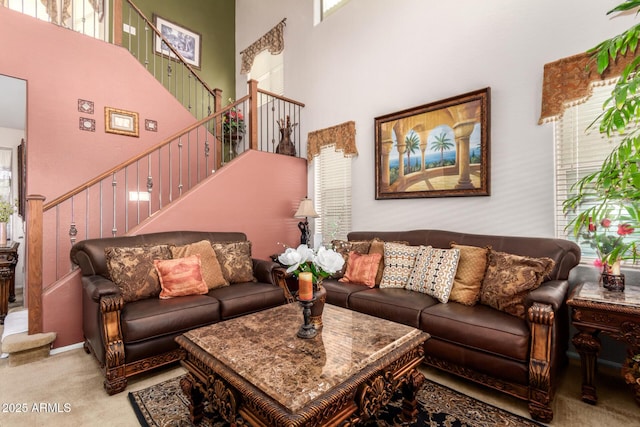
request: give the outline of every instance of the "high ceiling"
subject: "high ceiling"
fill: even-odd
[[[25,130],[26,126],[26,81],[19,79],[9,77],[4,75],[0,75],[0,127]]]

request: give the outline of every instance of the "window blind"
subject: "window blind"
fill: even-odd
[[[565,215],[563,211],[563,201],[576,193],[571,188],[573,184],[583,177],[598,170],[604,160],[619,143],[622,138],[619,134],[608,136],[600,134],[597,123],[589,127],[603,111],[603,104],[610,97],[615,81],[608,84],[602,84],[594,86],[592,95],[585,101],[565,109],[564,115],[554,124],[554,135],[556,150],[556,192],[555,196],[556,216],[556,236],[575,241],[581,246],[583,258],[596,259],[596,252],[589,244],[574,236],[572,230],[566,228],[578,212],[569,212]],[[590,206],[587,202],[577,209],[585,209]]]
[[[333,239],[346,239],[348,233],[351,229],[351,158],[345,158],[343,153],[335,150],[335,146],[326,146],[320,149],[320,154],[314,158],[315,168],[315,186],[314,193],[315,208],[320,217],[315,219],[315,235],[322,235],[322,243],[328,247]]]

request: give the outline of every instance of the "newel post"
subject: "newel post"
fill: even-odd
[[[250,128],[249,141],[249,145],[250,149],[254,150],[258,150],[258,81],[253,79],[248,81],[249,87],[249,100],[250,104],[249,109],[249,120]]]
[[[113,0],[113,44],[118,46],[122,46],[123,30],[123,13],[122,0]]]
[[[27,278],[26,282],[27,292],[28,324],[28,333],[31,335],[43,332],[42,300],[43,274],[42,276],[43,262],[43,204],[45,197],[41,195],[28,195],[26,198],[27,202],[26,247],[26,256]]]

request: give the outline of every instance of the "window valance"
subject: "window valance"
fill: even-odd
[[[545,64],[543,81],[541,114],[539,124],[556,120],[562,116],[566,107],[578,103],[584,102],[591,94],[591,88],[593,84],[602,84],[611,79],[619,77],[626,66],[634,59],[632,55],[618,57],[617,62],[611,62],[608,69],[601,75],[597,73],[597,64],[589,53],[582,53]]]
[[[250,72],[255,58],[259,53],[266,49],[268,49],[271,54],[276,55],[282,52],[284,48],[284,28],[286,24],[286,17],[283,20],[244,50],[239,53],[242,55],[241,73],[246,74]]]
[[[342,151],[345,157],[350,157],[358,155],[355,138],[355,121],[350,121],[334,126],[308,133],[307,154],[307,158],[310,163],[315,156],[319,155],[321,149],[326,146],[335,145],[337,151]]]
[[[53,23],[60,25],[66,25],[68,19],[71,18],[71,0],[62,0],[61,8],[62,12],[61,16],[58,16],[58,12],[59,0],[41,0],[41,2],[46,8],[47,13]],[[99,18],[101,23],[104,15],[104,0],[90,0],[88,1]]]

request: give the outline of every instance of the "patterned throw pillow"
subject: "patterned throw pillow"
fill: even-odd
[[[405,288],[411,273],[414,267],[416,259],[420,246],[412,246],[396,243],[384,242],[384,270],[382,279],[380,283],[380,288]]]
[[[460,254],[459,249],[440,249],[429,246],[421,246],[417,256],[414,268],[409,278],[406,288],[412,290],[427,294],[436,298],[443,303],[447,303],[454,282]]]
[[[465,305],[472,306],[476,304],[480,297],[480,293],[487,265],[488,248],[460,245],[452,242],[450,247],[460,249],[460,257],[452,290],[449,299]]]
[[[252,282],[257,281],[253,275],[253,264],[251,256],[251,242],[246,241],[240,242],[213,242],[212,246],[215,252],[221,268],[225,280],[231,284],[235,283]]]
[[[187,257],[167,260],[154,260],[154,264],[155,268],[158,273],[162,290],[159,295],[160,299],[168,299],[176,297],[191,295],[202,295],[208,293],[208,288],[202,277],[201,270],[201,261],[200,256],[196,254]]]
[[[375,279],[382,256],[381,254],[370,254],[362,255],[356,252],[352,252],[349,256],[347,268],[345,274],[339,281],[346,283],[363,284],[371,288],[375,287]]]
[[[554,261],[549,258],[534,258],[516,255],[490,250],[489,252],[488,265],[481,291],[481,303],[524,319],[525,315],[524,308],[524,299],[529,292],[539,287],[543,279],[554,267]]]
[[[384,271],[384,241],[376,237],[371,241],[371,245],[368,252],[370,254],[378,253],[382,255],[381,261],[376,276],[375,284],[378,285],[381,283]],[[393,241],[390,243],[397,243],[407,245],[410,243],[406,241]]]
[[[225,279],[223,274],[215,252],[209,240],[203,240],[191,244],[180,246],[170,246],[170,250],[173,258],[183,258],[197,254],[200,256],[201,264],[201,270],[202,276],[209,289],[214,289],[219,287],[228,286],[229,282]]]
[[[332,275],[333,278],[338,278],[342,277],[345,273],[348,264],[349,252],[356,252],[360,254],[367,254],[371,245],[371,241],[358,241],[336,240],[332,240],[331,244],[332,244],[334,250],[342,256],[345,262],[343,267],[341,271],[337,272]]]
[[[168,245],[158,245],[154,246],[124,247],[105,247],[105,255],[108,269],[111,279],[120,289],[124,302],[130,302],[158,296],[161,290],[158,276],[153,263],[154,259],[171,259],[171,254]]]

